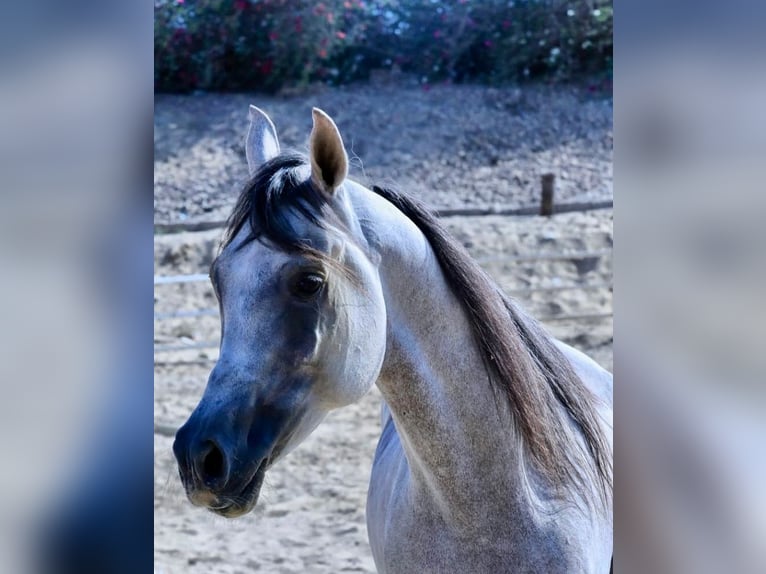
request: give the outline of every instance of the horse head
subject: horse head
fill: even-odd
[[[309,435],[330,411],[357,401],[373,386],[379,374],[386,348],[386,311],[375,257],[366,240],[346,193],[347,180],[348,160],[339,131],[332,119],[320,110],[314,109],[308,161],[296,155],[282,154],[274,124],[263,112],[251,105],[246,150],[250,178],[233,212],[229,231],[211,268],[211,278],[220,307],[221,335],[220,354],[198,406],[177,433],[173,448],[189,500],[228,518],[245,514],[255,506],[266,470]]]

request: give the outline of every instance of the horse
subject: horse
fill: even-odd
[[[376,567],[381,573],[506,572],[544,573],[609,572],[612,553],[612,376],[586,355],[554,339],[505,294],[422,204],[399,191],[375,186],[370,189],[348,178],[348,159],[338,127],[326,113],[314,107],[307,156],[281,151],[275,126],[264,112],[251,105],[245,148],[250,177],[237,199],[210,274],[222,317],[220,353],[197,407],[176,434],[173,449],[188,500],[224,517],[238,517],[254,509],[267,471],[306,438],[330,411],[355,403],[376,384],[382,394],[381,432],[372,467],[366,511],[369,539]]]

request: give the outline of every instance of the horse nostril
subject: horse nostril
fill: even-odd
[[[208,452],[204,456],[202,463],[203,476],[210,479],[219,479],[225,475],[225,460],[222,452],[215,443],[209,442]]]

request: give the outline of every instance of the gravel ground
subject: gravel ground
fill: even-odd
[[[273,117],[284,146],[304,150],[311,125],[310,106],[319,106],[335,117],[350,152],[356,154],[352,176],[363,182],[393,183],[420,196],[434,208],[536,205],[541,172],[557,173],[557,200],[611,200],[611,100],[590,98],[578,88],[489,89],[472,86],[400,87],[383,84],[277,98],[240,95],[157,96],[155,112],[155,222],[199,221],[226,218],[246,172],[243,145],[248,103],[259,105]],[[354,405],[333,413],[299,448],[270,470],[257,509],[245,517],[230,521],[193,506],[185,499],[172,454],[172,434],[198,402],[217,353],[216,347],[155,353],[155,574],[329,573],[375,571],[368,544],[364,511],[370,469],[379,431],[379,392],[375,389]],[[600,210],[549,217],[448,217],[443,220],[448,229],[483,264],[487,271],[555,336],[583,350],[608,369],[612,369],[612,210]],[[222,230],[155,236],[155,275],[206,273]],[[219,324],[216,316],[156,320],[155,345],[185,345],[218,340]],[[155,314],[217,307],[209,282],[156,286]],[[512,256],[544,256],[539,261]],[[582,259],[575,253],[602,254]],[[592,318],[561,320],[576,315]]]
[[[393,184],[426,200],[434,209],[473,206],[525,206],[539,203],[539,175],[549,171],[557,174],[557,201],[592,201],[612,198],[612,98],[592,97],[584,88],[541,86],[503,89],[466,85],[439,85],[429,88],[382,84],[320,90],[289,97],[237,94],[203,94],[192,96],[158,95],[155,100],[155,222],[195,221],[225,218],[247,174],[243,144],[250,102],[264,109],[274,121],[283,147],[306,152],[311,123],[311,106],[321,107],[336,120],[352,159],[351,176],[364,183]]]

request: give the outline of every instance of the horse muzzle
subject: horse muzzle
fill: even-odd
[[[235,491],[214,492],[205,487],[186,489],[187,495],[190,501],[197,506],[202,506],[219,515],[229,518],[239,517],[251,511],[255,506],[259,497],[260,491],[268,464],[265,458],[258,467],[255,473],[242,489]]]
[[[260,456],[249,453],[237,452],[236,446],[228,444],[221,438],[213,436],[202,438],[200,433],[195,433],[188,422],[177,432],[173,447],[174,453],[178,463],[180,477],[188,498],[192,504],[204,507],[222,516],[231,517],[241,516],[252,510],[257,501],[269,461],[268,453],[264,453]]]
[[[180,476],[190,502],[227,517],[239,516],[252,510],[258,498],[266,470],[287,450],[315,427],[324,415],[321,411],[308,409],[307,395],[297,392],[289,393],[283,392],[274,399],[254,401],[240,397],[231,397],[224,401],[202,400],[188,420],[176,433],[173,450],[178,463]]]

